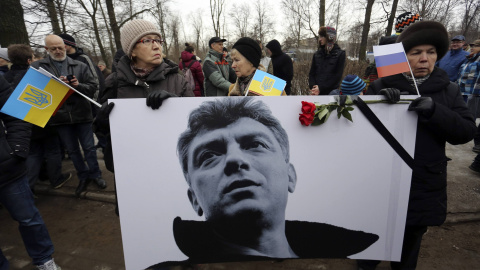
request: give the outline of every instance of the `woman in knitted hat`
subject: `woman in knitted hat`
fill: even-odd
[[[446,54],[449,47],[449,40],[447,31],[441,23],[430,21],[419,21],[406,28],[398,38],[396,42],[402,42],[406,53],[407,59],[412,70],[413,76],[408,72],[381,78],[373,82],[367,90],[367,94],[382,94],[391,102],[397,102],[401,94],[417,95],[415,81],[421,96],[414,100],[407,110],[416,112],[418,120],[411,185],[402,253],[400,262],[391,262],[392,269],[412,269],[416,268],[422,237],[427,230],[427,226],[439,226],[445,221],[446,217],[447,194],[446,190],[447,180],[447,163],[448,159],[445,154],[445,148],[446,142],[453,144],[464,144],[473,138],[476,128],[474,120],[464,101],[457,84],[451,83],[446,72],[436,67],[435,62]],[[374,269],[379,261],[359,261],[359,269]]]
[[[336,41],[336,30],[331,27],[321,27],[319,31],[319,40],[318,38],[319,48],[318,50],[313,56],[311,67],[309,74],[309,86],[311,90],[311,95],[328,95],[333,90],[339,87],[342,77],[345,64],[346,55],[344,50],[341,50]]]
[[[107,169],[113,172],[113,158],[111,146],[109,123],[109,114],[113,108],[114,102],[107,103],[107,99],[126,98],[146,98],[146,105],[155,110],[159,108],[164,100],[170,97],[194,97],[192,90],[188,89],[186,80],[179,72],[179,68],[175,63],[163,58],[162,51],[162,40],[160,32],[154,24],[145,20],[131,20],[121,28],[121,43],[125,55],[121,57],[116,67],[116,71],[107,78],[105,91],[99,95],[99,101],[103,104],[94,122],[94,127],[96,131],[107,135],[107,143],[104,153],[104,158]]]
[[[254,40],[247,37],[243,37],[238,40],[233,46],[231,53],[232,61],[233,61],[232,66],[237,76],[236,83],[230,86],[228,96],[244,96],[257,69],[264,71],[266,71],[265,67],[259,63],[262,56],[262,52],[260,47],[258,43]],[[283,91],[282,95],[286,95],[285,91]],[[251,95],[250,93],[247,95]]]

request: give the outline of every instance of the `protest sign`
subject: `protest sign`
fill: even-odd
[[[356,107],[351,113],[353,122],[333,116],[321,126],[302,126],[299,120],[303,101],[325,104],[333,101],[334,96],[293,96],[289,97],[252,97],[253,101],[261,101],[279,122],[288,136],[287,144],[283,135],[261,135],[270,131],[256,120],[245,117],[226,126],[190,133],[192,140],[187,152],[187,161],[184,165],[182,153],[177,153],[177,144],[181,135],[187,128],[187,121],[192,111],[211,102],[248,99],[250,97],[169,98],[157,111],[147,107],[144,99],[118,99],[110,116],[115,172],[126,269],[143,269],[155,264],[169,261],[179,263],[193,257],[203,263],[229,260],[281,258],[345,257],[355,259],[400,260],[411,177],[411,170]],[[216,229],[210,230],[204,221],[216,216],[215,207],[209,208],[208,202],[232,195],[232,198],[248,205],[246,218],[239,221],[248,223],[251,217],[265,218],[270,226],[275,226],[274,220],[285,220],[286,246],[292,249],[290,255],[271,256],[268,252],[261,253],[243,248],[237,243],[227,243],[228,230]],[[416,113],[407,111],[408,104],[369,104],[373,111],[409,154],[413,156],[417,118]],[[256,192],[271,182],[280,183],[281,196],[271,195],[255,197]],[[240,177],[219,192],[223,180],[242,171],[259,172],[268,167],[267,171],[252,177]],[[269,153],[268,163],[259,158],[243,159],[230,154],[245,152],[252,154]],[[271,198],[278,198],[273,204],[278,206],[266,214],[260,206],[268,203]],[[280,145],[283,155],[289,149],[288,161],[272,154],[278,153],[273,145]],[[282,171],[274,176],[275,181],[268,181],[267,174]],[[239,233],[242,241],[246,241],[253,236]],[[189,244],[189,237],[205,240]],[[199,175],[203,175],[204,182],[196,182]],[[271,216],[272,213],[280,213],[280,219]],[[319,247],[312,247],[311,240],[315,240]],[[318,238],[316,233],[332,235]],[[206,119],[203,114],[191,118]],[[289,234],[292,228],[301,234]],[[223,122],[212,117],[211,122]],[[230,249],[228,256],[221,253]],[[370,95],[366,100],[378,98]],[[187,172],[181,168],[186,164]],[[242,110],[230,110],[235,113]]]

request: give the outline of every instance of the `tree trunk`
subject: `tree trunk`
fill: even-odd
[[[366,59],[366,55],[368,36],[370,28],[370,21],[373,4],[374,4],[375,0],[368,0],[366,9],[365,14],[365,18],[363,26],[362,36],[360,45],[359,58],[360,61],[365,61]]]
[[[389,17],[388,20],[388,24],[385,33],[386,36],[390,36],[391,34],[392,29],[396,14],[396,10],[398,5],[398,0],[394,0],[392,6],[391,12]]]
[[[319,20],[320,18],[319,23],[320,27],[323,26],[325,26],[325,9],[326,3],[325,5],[325,0],[320,0],[320,8],[319,12],[320,12]]]
[[[53,32],[55,34],[61,34],[61,31],[59,23],[56,9],[55,4],[53,0],[45,0],[49,18],[50,18]]]
[[[27,31],[25,25],[23,13],[23,9],[21,5],[20,0],[2,0],[2,8],[0,8],[0,43],[1,47],[7,47],[11,44],[15,44],[19,43],[24,44],[29,44],[29,41]]]
[[[120,28],[117,22],[114,9],[113,0],[105,0],[105,1],[107,8],[108,18],[109,16],[110,27],[113,33],[114,38],[115,42],[116,50],[122,48],[121,44],[120,33]]]

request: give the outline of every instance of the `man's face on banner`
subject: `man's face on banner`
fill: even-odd
[[[198,214],[204,213],[206,220],[211,221],[234,217],[239,214],[246,213],[260,213],[264,218],[271,219],[279,218],[283,221],[287,202],[288,192],[294,192],[296,181],[296,175],[293,165],[287,163],[279,143],[272,131],[259,122],[250,118],[241,118],[226,127],[209,131],[203,129],[193,140],[188,151],[188,181],[190,185],[188,193],[193,207]]]

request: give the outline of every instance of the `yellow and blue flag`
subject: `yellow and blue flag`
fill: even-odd
[[[41,127],[44,127],[52,115],[54,115],[65,101],[74,91],[66,85],[53,77],[41,72],[31,66],[30,68],[24,76],[0,111],[1,112]]]
[[[286,85],[286,81],[265,72],[257,69],[253,77],[248,89],[248,93],[260,96],[281,96],[283,92]]]

